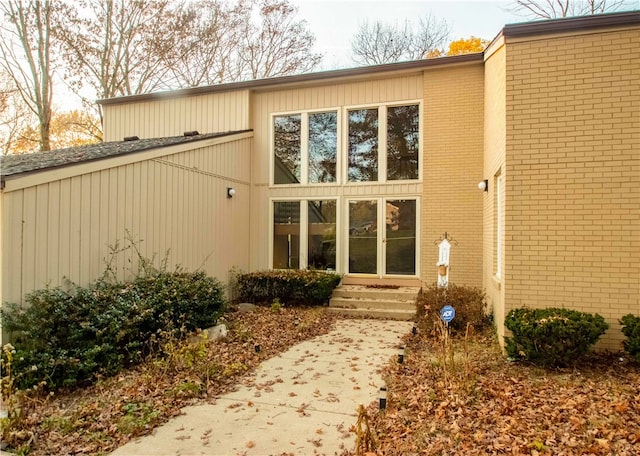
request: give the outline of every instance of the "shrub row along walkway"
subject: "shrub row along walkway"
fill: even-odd
[[[197,455],[238,454],[257,455],[289,453],[300,454],[331,454],[355,447],[355,434],[348,429],[355,424],[359,404],[366,405],[378,399],[378,392],[382,382],[379,369],[396,355],[402,336],[411,330],[412,322],[368,320],[341,320],[330,333],[299,344],[280,355],[263,362],[254,374],[246,378],[236,391],[220,396],[215,403],[185,407],[181,415],[156,430],[153,434],[131,442],[115,451],[113,455]]]

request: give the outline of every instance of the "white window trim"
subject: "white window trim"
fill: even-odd
[[[414,194],[403,194],[383,195],[377,194],[377,195],[345,197],[343,204],[343,217],[345,224],[342,228],[341,232],[344,243],[344,248],[341,252],[340,267],[342,273],[355,277],[368,278],[397,278],[401,279],[408,278],[419,278],[421,273],[421,196]],[[349,272],[349,222],[349,203],[352,201],[370,201],[375,200],[377,205],[377,214],[379,226],[386,226],[386,203],[390,200],[414,200],[416,205],[416,224],[415,271],[414,275],[387,274],[382,271],[376,274],[371,274],[353,273]],[[384,230],[377,229],[377,244],[378,266],[383,267],[387,265],[383,257],[386,251],[386,247],[382,242]],[[381,223],[380,220],[385,220],[385,223]]]
[[[342,124],[342,108],[338,107],[327,107],[329,108],[317,109],[296,110],[280,112],[274,112],[270,114],[270,155],[269,186],[276,188],[294,188],[302,186],[317,187],[323,187],[331,185],[340,185],[342,172],[341,168]],[[318,183],[308,183],[309,153],[309,115],[317,113],[326,113],[328,112],[335,112],[337,125],[336,164],[336,182]],[[286,184],[275,184],[274,180],[275,160],[275,153],[274,146],[275,134],[274,121],[275,117],[287,116],[290,115],[301,115],[301,149],[300,153],[301,167],[301,172],[300,183]]]
[[[495,224],[496,234],[495,238],[496,248],[496,269],[495,276],[499,281],[502,277],[503,249],[503,218],[504,213],[503,202],[503,190],[504,182],[502,174],[499,173],[495,175],[495,188],[496,196],[495,200],[496,210],[496,220]]]
[[[414,99],[412,100],[403,100],[390,102],[367,104],[349,105],[343,107],[342,124],[342,130],[344,133],[342,137],[342,146],[340,149],[344,152],[342,157],[339,156],[338,160],[342,163],[342,172],[341,179],[345,184],[356,186],[360,185],[408,183],[423,183],[424,151],[423,125],[424,125],[423,103],[421,99]],[[419,138],[418,161],[418,179],[398,180],[387,180],[387,111],[388,107],[404,106],[408,105],[418,105],[419,120],[418,131]],[[366,109],[370,109],[378,107],[378,181],[350,182],[348,179],[348,126],[349,119],[348,112],[352,110]]]
[[[269,269],[276,269],[273,267],[274,229],[274,202],[298,202],[300,206],[300,240],[299,253],[300,251],[299,266],[300,270],[307,269],[308,265],[308,201],[336,201],[336,272],[341,274],[340,267],[340,254],[342,246],[342,242],[338,233],[341,221],[341,215],[340,198],[336,197],[314,196],[306,196],[304,197],[273,197],[269,198],[269,240],[268,244],[269,252],[268,259]]]

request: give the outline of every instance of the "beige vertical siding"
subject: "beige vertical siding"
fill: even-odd
[[[248,269],[249,255],[250,146],[251,138],[246,138],[168,155],[159,155],[150,159],[117,165],[118,157],[91,164],[96,170],[59,179],[46,180],[46,172],[35,174],[41,183],[20,187],[20,178],[10,181],[1,194],[2,225],[2,301],[21,302],[26,293],[49,285],[61,285],[66,278],[80,284],[85,284],[99,277],[105,269],[105,259],[109,259],[109,246],[122,245],[129,234],[138,242],[143,257],[156,257],[156,265],[169,250],[169,266],[181,265],[191,271],[201,267],[209,274],[226,283],[231,266]],[[129,250],[117,256],[113,264],[121,278],[136,268],[136,256]],[[226,197],[226,187],[234,187],[238,193],[231,199]],[[65,172],[72,173],[75,166]]]
[[[150,101],[109,105],[104,105],[104,123],[105,141],[119,141],[128,136],[137,136],[141,138],[155,138],[181,135],[186,131],[196,130],[202,133],[215,133],[244,130],[249,129],[249,91],[231,91],[227,92]]]
[[[496,258],[497,249],[496,242],[496,231],[497,223],[502,223],[502,253],[504,249],[505,230],[504,219],[498,222],[496,204],[496,175],[501,174],[504,183],[507,178],[505,167],[506,133],[506,51],[502,38],[488,50],[485,66],[484,133],[484,170],[483,179],[489,180],[489,190],[483,194],[483,285],[489,304],[493,311],[497,329],[501,341],[504,335],[504,327],[503,323],[505,314],[504,291],[506,286],[505,273],[509,273],[511,264],[505,266],[503,253],[502,276],[498,279],[495,274],[497,269]],[[507,196],[503,186],[502,200],[504,209],[504,201]]]
[[[453,283],[482,286],[482,225],[483,195],[477,188],[478,181],[484,179],[483,168],[483,67],[481,63],[467,66],[444,68],[425,72],[424,83],[424,188],[422,203],[422,278],[425,283],[435,283],[437,276],[438,247],[433,243],[446,232],[458,242],[452,246],[450,257],[450,279]]]
[[[520,306],[542,307],[557,306],[599,313],[606,318],[611,328],[600,346],[619,350],[622,338],[618,318],[627,313],[640,314],[640,160],[640,28],[627,30],[617,30],[518,41],[507,44],[506,114],[507,130],[506,166],[508,178],[506,208],[507,238],[505,264],[508,280],[505,292],[506,310]]]
[[[422,190],[422,185],[417,183],[404,184],[388,183],[390,184],[354,185],[337,186],[333,185],[308,187],[302,186],[270,188],[271,130],[271,113],[291,112],[322,109],[335,109],[340,110],[346,107],[362,105],[373,105],[398,101],[417,100],[422,98],[422,74],[415,74],[383,79],[372,77],[365,81],[338,83],[334,82],[314,86],[257,92],[252,95],[252,106],[251,123],[254,130],[255,150],[253,173],[254,188],[252,201],[251,260],[251,270],[269,268],[269,241],[265,235],[269,230],[269,197],[286,198],[344,196],[375,196],[401,194],[408,196],[419,196]],[[339,136],[340,142],[344,137],[344,131]]]

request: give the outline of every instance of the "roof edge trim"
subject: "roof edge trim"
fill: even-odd
[[[327,80],[341,78],[357,77],[371,74],[415,70],[419,70],[446,65],[480,62],[484,61],[482,53],[471,53],[454,56],[449,56],[396,63],[344,69],[332,70],[295,75],[228,83],[144,94],[126,96],[97,100],[98,104],[107,105],[121,104],[135,102],[168,99],[201,94],[216,93],[239,90],[247,90],[265,88],[275,86]]]
[[[620,26],[636,25],[640,25],[640,11],[629,11],[627,12],[602,14],[596,15],[562,18],[540,21],[506,24],[503,28],[501,34],[506,37],[518,37],[533,36],[554,33],[567,33],[579,31],[590,30]]]

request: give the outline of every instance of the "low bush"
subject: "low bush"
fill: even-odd
[[[262,304],[267,303],[271,304],[276,298],[284,305],[322,305],[328,302],[333,290],[340,284],[341,276],[337,274],[314,270],[269,270],[243,274],[237,277],[238,296],[241,301]]]
[[[468,322],[479,330],[491,325],[491,317],[487,310],[484,292],[479,288],[450,283],[447,287],[438,287],[435,283],[421,291],[416,302],[416,312],[418,327],[423,331],[430,332],[434,331],[434,325],[440,318],[440,310],[446,305],[452,306],[455,310],[455,317],[448,326],[455,331],[465,331]]]
[[[573,310],[558,308],[531,309],[527,308],[518,308],[509,312],[505,319],[505,327],[512,332],[512,337],[505,337],[505,348],[508,355],[512,358],[526,360],[534,364],[544,366],[565,366],[573,364],[589,351],[599,338],[609,327],[602,316]]]
[[[46,381],[49,387],[65,386],[93,380],[99,375],[112,375],[125,366],[139,362],[167,337],[182,337],[186,332],[214,324],[223,310],[224,302],[223,287],[217,280],[206,276],[203,272],[190,273],[179,271],[173,272],[153,271],[126,282],[112,282],[103,278],[85,287],[69,283],[66,287],[47,288],[35,291],[26,297],[28,306],[25,310],[11,304],[1,310],[3,327],[11,333],[16,352],[13,358],[13,372],[17,387],[24,388]]]
[[[640,364],[640,316],[635,316],[631,314],[621,317],[620,323],[623,325],[622,332],[627,338],[623,343],[624,349]]]

